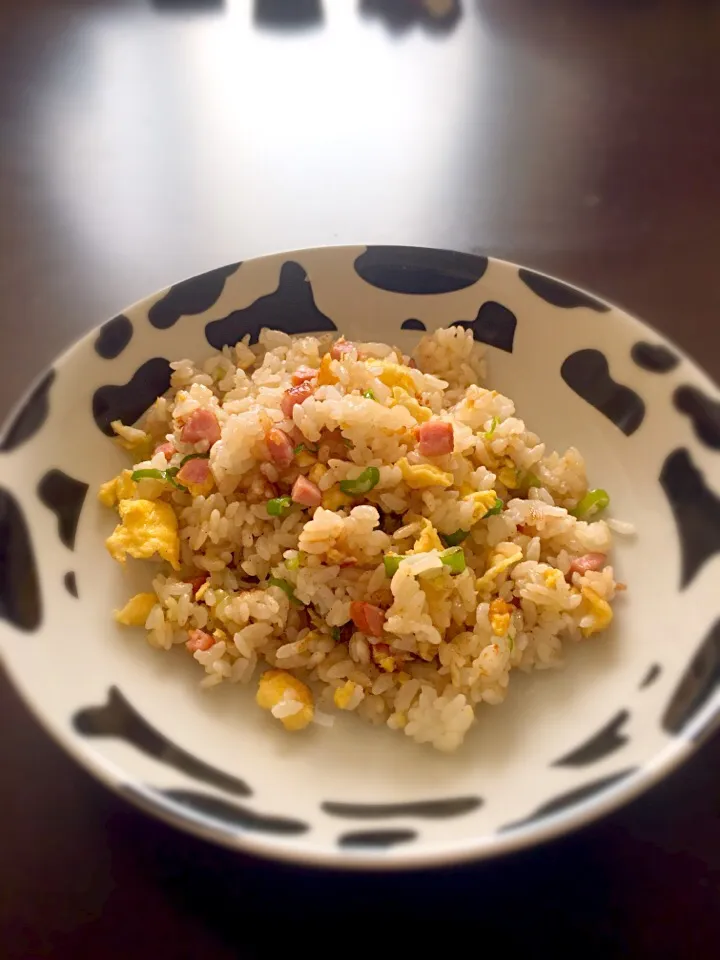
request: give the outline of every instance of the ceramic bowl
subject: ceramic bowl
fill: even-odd
[[[0,452],[0,648],[6,668],[29,706],[57,741],[100,780],[148,812],[196,834],[258,854],[338,867],[392,867],[441,864],[495,854],[533,844],[584,824],[637,795],[684,760],[716,723],[720,709],[720,407],[718,390],[694,363],[650,328],[620,310],[570,285],[499,260],[430,249],[374,246],[310,249],[233,264],[177,284],[136,304],[78,342],[39,379],[9,419]],[[169,383],[169,359],[195,357],[271,325],[291,333],[336,330],[351,338],[388,341],[409,349],[422,331],[461,322],[489,347],[489,384],[514,399],[520,416],[554,449],[576,444],[586,457],[590,482],[611,491],[613,516],[636,524],[637,536],[617,539],[613,566],[629,590],[618,602],[611,632],[568,649],[565,669],[515,676],[502,706],[484,707],[460,751],[446,756],[388,729],[369,727],[351,715],[340,715],[333,726],[291,736],[253,703],[253,689],[227,685],[204,691],[191,658],[150,649],[139,632],[116,627],[110,613],[150,580],[150,566],[134,561],[126,573],[108,556],[103,543],[116,521],[96,500],[97,486],[127,464],[108,438],[110,419],[132,423]]]

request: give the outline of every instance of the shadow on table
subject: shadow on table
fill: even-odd
[[[720,849],[707,853],[709,837],[697,836],[697,823],[707,823],[718,800],[711,795],[716,779],[710,754],[717,755],[719,740],[658,788],[616,814],[573,835],[499,859],[434,872],[345,874],[270,863],[212,846],[153,822],[128,807],[115,808],[105,827],[118,877],[124,872],[121,861],[128,857],[153,888],[161,888],[173,911],[212,936],[222,954],[269,957],[311,942],[324,953],[354,955],[360,948],[388,956],[388,946],[397,940],[404,948],[456,940],[462,928],[479,945],[501,945],[503,956],[517,948],[544,956],[543,946],[585,957],[669,956],[680,942],[687,946],[687,956],[705,957],[720,933],[716,896]]]

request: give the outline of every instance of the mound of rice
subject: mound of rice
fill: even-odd
[[[263,331],[256,346],[244,340],[196,366],[190,359],[174,362],[171,387],[134,427],[114,423],[118,441],[132,453],[136,465],[102,486],[99,499],[120,511],[121,521],[107,543],[111,555],[159,559],[162,564],[149,592],[132,597],[115,618],[129,626],[145,626],[149,644],[161,649],[187,648],[203,672],[202,685],[255,682],[258,704],[291,731],[315,722],[331,726],[333,711],[346,710],[449,752],[460,745],[480,703],[496,705],[505,699],[512,669],[544,669],[561,664],[563,641],[591,636],[609,626],[617,585],[606,559],[612,543],[607,522],[589,519],[601,498],[588,491],[583,459],[576,449],[551,454],[516,415],[512,400],[478,385],[484,377],[483,350],[468,331],[451,327],[423,337],[412,358],[389,346]]]

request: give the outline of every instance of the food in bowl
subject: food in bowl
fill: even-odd
[[[516,415],[512,400],[484,386],[484,351],[469,331],[457,325],[423,337],[411,357],[390,345],[262,331],[256,345],[247,337],[197,365],[186,359],[173,363],[171,386],[134,427],[114,422],[117,440],[133,454],[134,466],[101,486],[100,501],[119,512],[120,522],[106,542],[110,554],[123,564],[129,556],[163,563],[148,592],[131,597],[115,618],[122,624],[146,628],[149,644],[164,650],[184,646],[204,672],[203,685],[252,682],[261,663],[269,668],[257,678],[256,701],[290,732],[333,721],[333,711],[351,711],[447,752],[457,748],[474,721],[476,706],[504,701],[511,671],[559,666],[564,642],[601,634],[613,620],[612,602],[620,589],[609,564],[611,528],[599,515],[610,502],[605,490],[588,488],[583,458],[575,448],[551,454]]]

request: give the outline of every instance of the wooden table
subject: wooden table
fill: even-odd
[[[461,14],[442,21],[385,12],[393,4],[355,0],[294,0],[292,17],[281,0],[19,0],[0,7],[0,300],[4,369],[0,384],[2,415],[35,374],[72,340],[137,298],[188,274],[279,248],[360,241],[422,244],[496,254],[561,276],[599,292],[657,325],[720,378],[720,9],[717,3],[673,0],[463,0]],[[629,807],[577,835],[507,859],[440,874],[399,877],[331,876],[261,863],[212,848],[150,820],[107,792],[59,752],[3,679],[0,683],[0,775],[4,812],[0,828],[0,957],[277,957],[314,939],[322,952],[339,956],[357,944],[370,951],[389,917],[397,935],[421,946],[430,928],[456,949],[458,922],[474,934],[477,951],[531,947],[535,956],[567,946],[578,956],[716,956],[720,939],[720,738],[705,746],[685,768]]]

